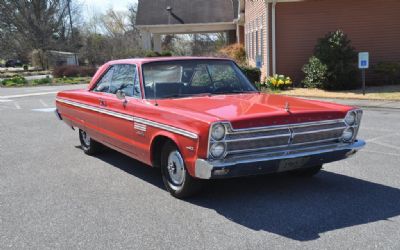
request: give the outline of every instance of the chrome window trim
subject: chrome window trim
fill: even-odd
[[[143,95],[142,94],[141,84],[140,82],[138,65],[134,63],[133,64],[125,63],[118,63],[114,64],[110,64],[108,68],[105,71],[98,79],[91,89],[88,90],[91,92],[100,93],[112,96],[115,96],[115,94],[107,92],[96,91],[94,90],[97,86],[98,84],[107,72],[115,66],[126,65],[133,65],[135,68],[135,73],[136,71],[133,85],[135,86],[135,82],[137,81],[139,86],[139,93],[136,97],[134,94],[134,92],[132,96],[125,96],[128,98],[140,99],[144,99]],[[113,78],[113,74],[112,77],[110,78]]]
[[[149,120],[142,118],[124,114],[118,112],[112,111],[106,109],[100,108],[85,104],[68,100],[66,99],[60,98],[56,98],[56,101],[70,105],[85,109],[91,110],[100,113],[112,116],[134,122],[138,122],[147,125],[158,128],[177,134],[179,134],[192,139],[198,139],[198,135],[195,133],[168,125]]]

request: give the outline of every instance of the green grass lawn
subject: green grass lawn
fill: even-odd
[[[0,84],[1,87],[15,87],[36,86],[46,86],[61,85],[82,84],[86,84],[90,82],[91,78],[92,77],[74,77],[52,78],[45,78],[34,80],[28,81],[24,78],[20,76],[14,76],[14,77],[7,79],[3,80]]]

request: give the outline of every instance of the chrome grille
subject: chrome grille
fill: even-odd
[[[341,135],[346,127],[346,125],[343,120],[333,120],[327,121],[276,126],[243,130],[245,129],[237,130],[229,129],[225,139],[227,146],[227,153],[228,155],[259,151],[273,151],[277,150],[282,151],[302,146],[314,146],[339,143]]]

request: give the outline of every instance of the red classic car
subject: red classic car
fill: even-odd
[[[234,177],[281,172],[287,172],[300,176],[312,176],[319,172],[323,164],[347,158],[355,153],[365,145],[364,141],[356,139],[360,124],[362,113],[360,109],[336,104],[261,93],[257,91],[233,61],[225,59],[188,57],[173,58],[169,57],[119,60],[106,63],[96,73],[87,89],[58,92],[56,99],[56,115],[73,128],[78,128],[81,146],[86,154],[95,154],[104,145],[138,160],[150,166],[161,169],[163,180],[168,191],[174,196],[180,198],[186,197],[199,190],[205,179]]]

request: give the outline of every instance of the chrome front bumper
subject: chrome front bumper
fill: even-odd
[[[296,152],[289,150],[284,152],[284,154],[277,155],[260,153],[247,154],[243,156],[220,160],[216,161],[212,161],[203,159],[197,159],[195,165],[195,177],[202,179],[208,179],[225,178],[254,175],[289,171],[295,169],[311,167],[344,159],[352,155],[365,146],[365,141],[361,140],[357,140],[351,144],[340,144],[326,148],[322,148],[311,151],[306,151],[296,150]]]

